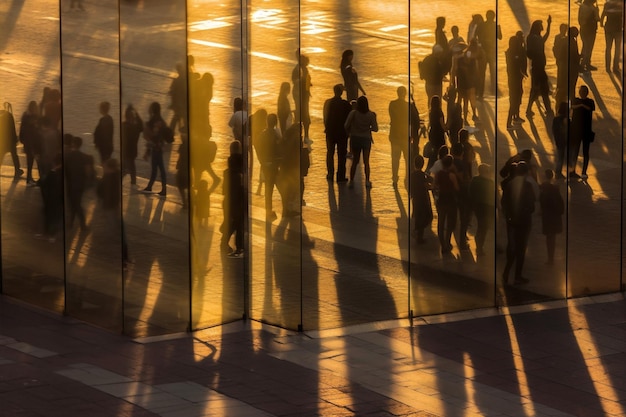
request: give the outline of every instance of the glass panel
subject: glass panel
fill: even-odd
[[[227,225],[243,225],[243,191],[233,179],[239,174],[234,169],[229,177],[226,172],[232,139],[232,131],[228,124],[233,112],[233,97],[243,97],[242,73],[241,2],[232,0],[217,7],[210,1],[188,1],[188,52],[192,58],[188,61],[189,79],[189,150],[191,166],[178,166],[177,178],[188,181],[182,191],[182,199],[191,199],[192,295],[192,328],[215,325],[242,318],[244,313],[244,259],[228,255],[235,250],[236,233],[228,234]],[[183,176],[190,167],[191,183]],[[240,203],[238,208],[235,203],[238,194]],[[181,146],[180,158],[186,154]],[[231,212],[238,215],[229,216]]]
[[[417,136],[420,154],[425,159],[423,169],[414,173],[415,239],[411,255],[411,308],[415,316],[490,306],[494,301],[494,216],[495,212],[494,171],[496,159],[495,137],[498,131],[495,85],[502,89],[502,66],[497,65],[503,55],[498,25],[505,26],[496,20],[496,1],[483,0],[459,11],[458,1],[438,1],[436,8],[426,9],[418,4],[411,8],[412,80],[415,86],[415,97],[423,124]]]
[[[298,53],[299,43],[299,3],[286,0],[269,3],[262,1],[253,0],[249,2],[250,91],[249,104],[245,107],[250,113],[248,128],[251,137],[244,140],[244,152],[248,155],[250,246],[249,260],[250,264],[251,290],[250,317],[292,329],[301,326],[301,241],[307,238],[302,234],[300,162],[302,136],[298,121],[306,122],[306,115],[294,106],[299,94],[307,94],[299,86],[307,83],[307,65]],[[291,84],[291,94],[286,90],[282,90],[281,103],[288,103],[294,111],[287,119],[287,128],[281,133],[278,124],[267,120],[276,120],[278,111],[277,102],[283,82]]]
[[[2,245],[2,292],[58,312],[64,308],[63,200],[61,161],[57,158],[61,153],[60,128],[61,122],[59,12],[58,3],[45,1],[17,2],[12,1],[0,3],[0,48],[3,52],[0,80],[3,105],[0,109],[0,138],[5,147],[2,152],[4,160],[0,175]],[[55,96],[55,100],[44,103],[42,92],[45,88],[54,92],[46,96]],[[58,165],[51,171],[55,157]],[[17,148],[13,146],[18,136]],[[45,144],[45,150],[38,149]]]
[[[125,274],[124,311],[125,329],[128,334],[141,336],[182,331],[188,328],[190,323],[189,262],[189,212],[183,206],[183,200],[176,191],[176,164],[188,153],[179,151],[187,126],[186,4],[184,0],[168,2],[120,2],[121,40],[120,46],[121,72],[121,103],[125,114],[131,104],[143,123],[143,134],[139,134],[138,128],[128,126],[123,155],[127,171],[132,175],[123,177],[123,215],[131,262]],[[132,161],[136,168],[136,184],[133,184]],[[129,124],[129,116],[125,116],[124,122]]]
[[[623,1],[605,2],[599,9],[585,1],[580,6],[572,2],[571,24],[581,29],[578,38],[583,68],[574,91],[570,91],[572,114],[570,142],[570,158],[569,171],[581,175],[582,179],[569,177],[568,232],[568,296],[579,296],[620,290],[620,238],[622,175],[623,89],[622,65],[623,13]],[[603,28],[596,21],[597,15],[602,15]],[[585,21],[587,15],[591,20]]]
[[[116,0],[109,0],[100,4],[63,8],[61,16],[61,33],[63,56],[63,132],[66,218],[65,227],[67,298],[67,313],[105,327],[121,330],[122,264],[120,206],[119,125],[118,9]]]

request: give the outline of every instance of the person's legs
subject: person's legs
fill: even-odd
[[[335,148],[337,144],[335,140],[328,136],[326,138],[326,158],[327,176],[327,180],[333,181],[334,177],[334,160]]]
[[[155,150],[154,152],[153,150],[151,157],[151,172],[149,182],[144,191],[152,191],[152,187],[156,179],[157,173],[157,168],[159,165],[158,161],[158,157]]]
[[[347,149],[347,138],[343,139],[337,140],[337,160],[338,158],[337,167],[337,181],[344,181],[346,178],[346,171]]]
[[[160,171],[161,177],[162,188],[159,194],[164,195],[165,195],[167,191],[166,172],[166,168],[165,166],[162,152],[160,152],[158,163],[158,167]]]
[[[547,258],[547,263],[551,265],[554,261],[555,248],[556,244],[556,234],[547,234],[546,237]]]
[[[582,175],[585,176],[587,175],[587,170],[589,162],[590,157],[589,153],[590,147],[590,143],[592,143],[587,140],[582,141],[583,157]]]
[[[354,142],[356,141],[351,140],[353,156],[352,162],[350,170],[350,182],[354,181],[355,173],[356,173],[356,169],[360,160],[361,152],[361,147]]]
[[[365,146],[363,149],[363,159],[365,176],[366,184],[367,187],[371,187],[370,176],[370,165],[369,160],[371,148],[370,146]]]
[[[396,186],[399,178],[398,171],[399,171],[400,157],[402,152],[401,147],[391,141],[391,160],[392,176],[392,180],[394,187]]]
[[[530,225],[522,225],[516,227],[515,260],[515,280],[519,282],[519,281],[523,279],[522,274],[523,267],[525,259],[525,255],[529,237],[530,231]]]
[[[622,46],[623,41],[621,32],[615,32],[613,33],[615,44],[615,52],[613,58],[613,67],[612,69],[616,74],[619,70],[623,51]]]

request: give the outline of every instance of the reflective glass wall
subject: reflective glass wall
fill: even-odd
[[[2,293],[137,337],[199,329],[245,318],[303,331],[487,307],[499,307],[622,290],[623,188],[623,1],[600,1],[597,8],[564,1],[475,2],[468,6],[445,0],[425,4],[403,0],[381,2],[156,0],[113,0],[102,2],[39,0],[31,2],[9,1],[0,5],[2,112],[0,118],[4,160],[0,174]]]

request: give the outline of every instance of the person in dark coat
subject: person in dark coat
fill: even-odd
[[[111,157],[113,150],[113,135],[114,131],[113,118],[109,115],[110,107],[110,103],[105,101],[101,103],[99,109],[102,116],[99,121],[93,134],[94,140],[94,144],[99,153],[102,164]]]
[[[469,187],[469,193],[471,200],[471,206],[477,220],[477,225],[475,237],[476,249],[476,256],[485,256],[484,247],[487,235],[489,231],[493,226],[493,222],[495,211],[495,183],[491,176],[492,171],[490,166],[486,164],[481,164],[478,168],[478,175],[472,178]]]
[[[71,149],[65,155],[65,179],[67,188],[66,192],[69,203],[69,211],[68,226],[71,228],[76,217],[78,218],[80,227],[83,231],[87,229],[85,214],[82,204],[82,198],[86,188],[89,184],[89,180],[94,178],[93,158],[80,150],[83,143],[82,137],[71,137]]]
[[[506,53],[507,76],[509,91],[509,111],[507,117],[507,121],[506,125],[507,129],[514,129],[513,123],[520,123],[525,121],[519,115],[523,92],[523,81],[527,76],[527,63],[526,50],[523,33],[520,31],[509,39],[509,47]]]
[[[230,144],[230,155],[227,162],[228,167],[224,172],[223,192],[224,198],[223,202],[224,218],[224,222],[221,229],[222,233],[221,244],[222,251],[230,251],[229,257],[239,258],[243,256],[244,252],[244,241],[243,237],[244,229],[244,207],[245,201],[244,197],[243,172],[244,167],[241,143],[235,140]],[[231,251],[229,241],[234,232],[236,249]]]
[[[543,23],[539,20],[534,21],[531,26],[530,32],[526,39],[527,55],[531,62],[531,89],[526,111],[527,117],[532,117],[534,114],[531,109],[534,102],[541,96],[547,113],[550,117],[553,113],[549,98],[549,82],[547,74],[545,70],[546,66],[545,43],[549,37],[552,19],[548,15],[546,32],[542,37],[541,33],[543,30]]]
[[[167,189],[166,170],[163,156],[164,148],[166,144],[166,125],[164,120],[161,115],[161,105],[157,102],[153,102],[149,107],[149,119],[145,124],[143,134],[146,140],[147,150],[146,157],[151,158],[151,172],[149,182],[143,192],[148,193],[152,193],[152,188],[157,176],[157,170],[160,171],[161,181],[162,186],[159,195],[163,197],[167,196]]]
[[[429,156],[425,151],[424,156],[428,158],[427,171],[430,170],[437,159],[437,152],[445,143],[445,133],[447,127],[445,123],[444,116],[441,106],[441,100],[439,96],[433,96],[430,103],[429,122],[429,130],[428,139],[432,152]]]
[[[392,183],[394,188],[397,188],[397,184],[399,179],[399,170],[401,155],[404,159],[405,185],[408,178],[409,167],[408,164],[408,157],[410,136],[409,131],[409,104],[406,99],[407,93],[406,87],[401,86],[397,88],[397,98],[389,103],[389,113],[390,119],[389,138],[391,146]]]
[[[143,122],[132,105],[129,105],[125,111],[125,119],[122,123],[122,156],[123,174],[130,174],[131,180],[131,185],[136,185],[136,167],[135,160],[138,155],[138,141],[143,129]]]
[[[459,186],[453,165],[453,157],[447,154],[442,160],[442,170],[435,175],[434,183],[434,187],[437,191],[437,196],[436,206],[438,217],[437,231],[442,254],[448,254],[452,251],[451,237],[456,225],[458,206],[458,200]]]
[[[20,162],[18,157],[16,148],[18,140],[18,136],[16,131],[15,120],[12,111],[12,107],[10,103],[4,102],[4,109],[0,109],[0,140],[2,149],[2,153],[0,155],[0,162],[6,153],[10,152],[15,170],[14,177],[17,180],[24,172],[20,167]]]
[[[41,152],[41,139],[39,130],[40,118],[39,106],[35,101],[31,101],[28,106],[27,111],[22,115],[19,134],[19,139],[23,146],[24,151],[26,155],[27,167],[27,173],[26,180],[28,186],[33,186],[35,183],[32,173],[33,168],[36,157]]]
[[[425,228],[429,226],[433,219],[433,215],[430,194],[433,183],[433,179],[423,171],[425,160],[421,155],[417,155],[414,159],[414,169],[411,174],[410,189],[411,202],[413,208],[412,215],[414,223],[414,234],[418,244],[424,243],[424,234]]]
[[[333,87],[334,93],[334,97],[325,101],[323,111],[323,117],[325,130],[327,151],[326,156],[327,173],[326,177],[328,181],[333,181],[335,174],[334,162],[335,148],[337,153],[337,163],[336,180],[338,183],[347,182],[346,171],[346,165],[348,142],[348,134],[344,127],[347,117],[351,110],[351,105],[345,100],[341,98],[345,87],[341,84],[338,84]]]
[[[595,101],[588,97],[589,91],[588,87],[584,85],[579,88],[579,96],[572,101],[572,111],[571,130],[569,146],[570,166],[570,177],[575,178],[579,178],[578,174],[575,172],[581,143],[582,143],[583,155],[582,178],[587,180],[587,169],[589,162],[590,156],[589,152],[591,143],[595,140],[595,134],[592,129],[592,120],[595,109]]]
[[[552,133],[556,148],[555,165],[556,178],[561,179],[565,178],[562,172],[563,165],[566,155],[568,140],[568,134],[570,126],[569,113],[569,107],[567,102],[561,102],[559,106],[557,114],[552,123]]]
[[[50,170],[49,169],[39,183],[43,201],[44,215],[44,233],[36,235],[36,237],[45,239],[52,243],[54,243],[61,228],[63,216],[63,180],[62,155],[58,152],[52,159]]]
[[[565,205],[558,186],[552,183],[554,175],[553,171],[548,169],[544,172],[546,180],[540,186],[540,194],[539,198],[541,210],[542,222],[542,233],[546,236],[547,264],[551,266],[554,262],[554,257],[556,242],[556,235],[562,233],[563,227],[562,217],[565,210]]]

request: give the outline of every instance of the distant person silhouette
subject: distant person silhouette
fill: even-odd
[[[407,94],[407,89],[403,86],[397,87],[397,98],[389,103],[389,113],[390,119],[389,138],[391,146],[392,185],[396,189],[399,178],[399,169],[401,156],[404,160],[404,168],[405,184],[408,185],[409,168],[408,164],[409,154],[408,156],[410,138],[409,129],[409,104],[406,98]]]
[[[144,128],[143,122],[142,120],[132,105],[128,105],[125,111],[121,130],[122,138],[122,161],[123,175],[130,174],[131,181],[131,185],[136,185],[136,179],[137,173],[135,161],[138,155],[138,144],[139,138]]]
[[[423,171],[424,163],[424,159],[421,155],[417,155],[414,159],[414,164],[410,182],[410,195],[413,209],[412,214],[414,225],[414,236],[418,244],[424,243],[424,231],[431,223],[433,219],[433,215],[430,194],[433,183],[433,179]]]
[[[497,25],[495,20],[496,16],[495,12],[489,9],[486,13],[486,20],[478,30],[478,40],[484,52],[485,58],[485,67],[489,67],[490,83],[490,92],[495,95],[496,91],[496,52],[497,41],[502,39],[502,34],[500,25]],[[483,96],[483,92],[479,91],[477,96],[482,97]],[[485,74],[483,71],[482,75],[483,81],[485,77]]]
[[[445,145],[445,134],[447,126],[444,119],[444,115],[441,106],[441,101],[440,97],[435,95],[431,98],[429,116],[429,135],[428,133],[429,146],[431,149],[430,153],[424,152],[424,157],[428,158],[427,172],[429,171],[437,158],[437,153],[441,146]]]
[[[596,0],[583,0],[578,13],[578,21],[580,28],[580,35],[582,43],[581,60],[582,70],[585,72],[597,70],[597,67],[591,64],[591,58],[596,38],[598,23],[600,19],[599,9]]]
[[[570,178],[578,178],[578,174],[575,173],[580,146],[582,143],[583,152],[582,179],[588,179],[587,170],[590,158],[589,152],[591,143],[595,140],[595,133],[592,129],[593,112],[595,111],[595,101],[588,97],[589,91],[588,87],[584,85],[579,88],[579,97],[574,98],[571,105],[572,113],[569,156],[570,154]]]
[[[358,74],[353,64],[354,52],[349,49],[343,51],[342,55],[340,67],[348,102],[353,103],[358,97],[359,90],[364,96],[366,94],[358,79]]]
[[[552,50],[555,60],[557,68],[557,76],[555,96],[555,108],[557,113],[558,111],[560,103],[567,100],[568,94],[567,89],[569,84],[568,79],[569,72],[570,70],[568,66],[569,62],[569,36],[568,34],[569,28],[567,24],[559,24],[559,33],[555,36]]]
[[[490,166],[486,164],[481,164],[478,168],[478,175],[473,177],[469,185],[469,193],[471,200],[472,209],[476,217],[477,223],[475,237],[476,251],[476,255],[480,257],[486,254],[484,248],[486,240],[489,231],[493,227],[495,211],[495,183],[492,177],[492,170]]]
[[[102,116],[97,125],[93,134],[94,140],[94,144],[98,151],[100,156],[101,163],[103,163],[110,158],[113,152],[113,145],[114,125],[112,117],[109,115],[110,107],[110,103],[105,101],[100,103],[99,108],[100,113]]]
[[[354,179],[359,162],[362,154],[365,174],[365,185],[368,189],[372,187],[370,179],[370,161],[369,161],[372,143],[373,143],[372,132],[378,132],[378,127],[376,114],[370,110],[368,101],[365,96],[360,96],[357,100],[356,108],[350,112],[345,123],[345,130],[349,133],[352,151],[354,155],[350,171],[350,178],[349,187],[354,188]]]
[[[23,144],[23,148],[26,155],[27,167],[27,174],[26,179],[28,187],[36,184],[32,173],[35,160],[37,155],[39,155],[41,147],[40,126],[40,114],[38,105],[35,101],[31,101],[29,104],[27,109],[22,116],[20,125],[19,138],[20,142]]]
[[[149,107],[149,116],[148,120],[145,124],[143,134],[146,141],[147,149],[151,162],[151,172],[149,181],[143,192],[148,193],[152,193],[152,188],[157,176],[157,171],[160,171],[161,183],[161,190],[158,195],[164,198],[167,194],[167,182],[166,177],[167,173],[164,161],[164,148],[166,144],[166,129],[167,125],[161,115],[161,105],[157,102],[152,102]]]
[[[93,157],[81,151],[81,147],[83,143],[82,138],[74,136],[71,139],[71,147],[69,151],[65,153],[65,169],[66,193],[69,204],[68,226],[73,228],[74,219],[78,217],[80,229],[84,231],[87,227],[85,213],[82,203],[83,194],[95,177]]]
[[[443,89],[442,85],[445,74],[450,70],[447,67],[445,60],[445,50],[439,45],[434,45],[431,54],[427,55],[424,60],[418,63],[419,74],[421,79],[425,80],[425,89],[429,104],[432,96],[436,95],[441,97]]]
[[[174,132],[187,124],[187,108],[188,104],[187,91],[187,72],[184,65],[180,63],[176,65],[177,76],[171,82],[168,94],[171,98],[171,100],[169,108],[172,110],[173,114],[172,118],[169,124],[170,129]]]
[[[620,64],[623,53],[622,47],[624,22],[623,14],[624,12],[624,4],[623,0],[608,0],[604,5],[600,20],[601,25],[604,27],[606,47],[605,48],[605,67],[607,72],[612,71],[615,75],[620,75]],[[611,57],[613,54],[612,65],[611,69]],[[612,54],[613,44],[615,47]]]
[[[455,80],[453,80],[458,92],[459,98],[463,106],[463,117],[465,125],[470,125],[467,118],[469,109],[470,104],[472,108],[473,121],[478,121],[476,102],[476,90],[478,83],[478,53],[476,47],[471,46],[473,41],[476,46],[476,42],[474,39],[462,54],[455,59]]]
[[[434,178],[434,187],[436,190],[436,206],[438,217],[437,232],[442,254],[448,254],[452,251],[451,236],[456,226],[458,203],[458,198],[459,186],[457,176],[454,171],[453,162],[453,156],[447,155],[442,158],[442,170],[437,173]]]
[[[256,143],[256,150],[257,156],[265,182],[265,209],[267,222],[270,223],[278,217],[273,210],[273,194],[280,164],[279,146],[281,145],[281,137],[277,129],[277,125],[278,119],[276,114],[269,114],[267,117],[267,126],[260,134]]]
[[[342,84],[338,84],[333,87],[334,97],[325,101],[323,109],[323,117],[326,139],[326,161],[327,173],[326,177],[327,181],[333,181],[335,176],[335,168],[334,161],[335,149],[337,154],[337,160],[336,181],[340,183],[348,181],[346,174],[346,166],[348,143],[348,133],[345,128],[344,125],[351,110],[351,105],[341,97],[345,88]]]
[[[304,137],[306,143],[312,143],[309,137],[309,128],[311,123],[310,110],[311,87],[312,85],[310,73],[308,67],[310,60],[308,56],[300,54],[300,50],[296,50],[296,55],[298,62],[292,72],[292,79],[293,85],[292,92],[295,104],[295,118],[296,122],[302,122],[304,129]]]
[[[509,47],[505,53],[507,69],[507,75],[509,94],[509,109],[507,117],[506,127],[510,130],[515,128],[514,123],[521,123],[525,121],[519,114],[522,101],[523,91],[523,80],[528,76],[527,71],[527,63],[526,48],[522,32],[518,31],[515,36],[509,37]]]
[[[227,168],[224,172],[223,193],[224,197],[223,201],[224,221],[222,228],[221,248],[223,252],[228,252],[229,257],[239,258],[243,256],[244,252],[244,206],[245,202],[244,197],[244,179],[243,174],[244,166],[241,143],[237,140],[230,143],[230,155],[227,161]],[[234,250],[230,247],[229,242],[234,232],[235,236],[235,244],[236,246]]]
[[[231,129],[233,134],[233,138],[243,144],[244,135],[246,130],[246,126],[248,121],[248,117],[247,112],[244,107],[245,107],[243,99],[239,97],[234,99],[233,106],[233,114],[232,114],[228,124]]]
[[[16,130],[15,120],[12,111],[11,103],[5,102],[2,109],[0,109],[0,141],[2,148],[2,153],[0,156],[0,162],[7,152],[11,154],[14,167],[14,178],[17,179],[25,172],[20,167],[20,162],[18,157],[16,148],[18,140],[18,136]]]
[[[546,237],[547,260],[546,264],[551,265],[554,263],[554,258],[556,242],[556,235],[562,233],[563,227],[562,217],[565,211],[565,205],[558,186],[552,183],[554,175],[553,171],[548,169],[544,172],[545,180],[540,186],[540,193],[539,198],[541,210],[542,224],[542,232]]]
[[[50,167],[40,181],[40,188],[43,200],[44,218],[44,228],[43,233],[35,235],[36,237],[48,240],[49,243],[54,243],[61,228],[63,217],[63,179],[62,154],[58,153],[51,158]]]
[[[281,135],[282,137],[286,131],[288,126],[293,122],[293,118],[290,101],[289,102],[288,96],[291,90],[291,85],[287,82],[283,82],[281,85],[279,94],[277,102],[277,115],[279,123]]]
[[[568,144],[569,131],[570,127],[569,110],[569,106],[567,102],[561,102],[559,106],[557,114],[553,120],[552,125],[552,135],[555,145],[556,150],[555,157],[555,175],[556,179],[561,179],[565,178],[562,172],[563,164],[565,161]]]
[[[542,97],[545,109],[548,116],[554,115],[550,102],[549,95],[549,82],[547,74],[545,70],[546,66],[545,43],[549,37],[552,19],[548,15],[546,32],[542,37],[541,32],[544,30],[542,20],[537,20],[532,23],[529,35],[526,40],[526,48],[527,55],[531,62],[531,89],[526,111],[527,117],[532,117],[534,114],[531,107],[540,95]]]

